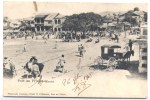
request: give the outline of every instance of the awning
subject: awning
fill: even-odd
[[[109,45],[103,45],[100,47],[106,47],[114,49],[115,48],[121,48],[121,46],[117,45],[111,45],[107,44]]]
[[[109,48],[120,48],[122,47],[118,45],[114,45]]]

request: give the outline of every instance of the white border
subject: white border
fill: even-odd
[[[123,0],[125,1],[121,0],[33,0],[35,1],[46,2],[44,1],[60,2],[94,2],[109,3],[148,3],[148,7],[149,5],[148,0]],[[1,63],[0,72],[0,82],[3,83],[3,70],[2,72],[3,68],[2,70],[3,56],[3,1],[22,1],[20,0],[0,0],[0,17],[1,15],[0,22],[0,65]],[[3,84],[1,84],[0,87],[0,100],[18,100],[22,99],[23,100],[33,100],[33,99],[39,100],[43,99],[42,100],[44,99],[46,100],[55,99],[53,98],[9,98],[3,97]],[[150,29],[149,24],[150,17],[149,14],[149,6],[148,9],[148,38],[149,39],[149,29]],[[61,98],[64,100],[69,100],[76,99],[78,98]],[[143,100],[150,100],[149,89],[148,87],[148,98],[146,99]],[[148,61],[148,76],[149,76],[150,76],[149,71],[150,73],[149,63]],[[150,40],[149,40],[148,41],[148,53],[150,52],[149,45],[150,47],[149,42]],[[148,55],[148,60],[149,62],[150,54],[148,54]],[[150,84],[149,79],[150,81],[149,77],[148,78],[148,84]],[[60,98],[55,98],[57,100],[62,99]],[[33,1],[31,0],[23,0],[26,1]],[[110,99],[103,99],[106,100],[112,100]],[[121,99],[124,100],[130,100],[128,99]],[[90,99],[85,99],[88,100],[92,100]],[[133,99],[131,100],[135,100],[137,99]],[[139,99],[137,100],[141,100],[143,99]],[[82,99],[84,98],[79,98]],[[111,99],[114,100],[116,99]]]

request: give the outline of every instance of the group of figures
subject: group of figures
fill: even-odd
[[[44,64],[43,63],[39,63],[36,57],[34,56],[32,56],[27,63],[23,66],[21,67],[24,67],[20,69],[23,70],[24,70],[24,75],[21,77],[25,78],[29,78],[31,77],[33,78],[40,77],[41,75],[41,73],[44,67]],[[17,71],[19,70],[16,70],[15,65],[11,60],[11,58],[5,57],[4,56],[3,66],[3,70],[4,76],[13,77],[17,75]],[[66,62],[65,58],[66,57],[62,54],[60,58],[59,57],[58,62],[55,69],[54,68],[54,72],[58,72],[63,73],[64,71],[64,67]],[[82,44],[78,46],[78,50],[80,58],[81,57],[83,57],[83,53],[85,52],[84,47]],[[26,50],[25,46],[24,49]]]
[[[3,71],[4,77],[11,78],[12,78],[17,75],[17,71],[22,70],[24,70],[24,76],[23,74],[22,78],[35,78],[40,77],[43,75],[41,74],[44,67],[44,64],[43,63],[39,63],[36,57],[34,56],[32,56],[27,63],[23,66],[22,67],[21,69],[16,70],[15,66],[16,65],[12,63],[11,58],[5,57],[4,56],[3,67]],[[59,59],[55,69],[54,68],[54,72],[59,72],[63,73],[64,71],[64,66],[66,62],[64,58],[64,55],[62,55]]]
[[[32,57],[31,57],[27,63],[26,63],[24,67],[23,65],[23,69],[25,70],[25,73],[26,77],[30,76],[34,78],[41,76],[41,73],[44,67],[44,64],[43,63],[39,63],[36,57],[34,56]],[[16,68],[15,70],[15,65],[11,62],[10,58],[6,57],[4,57],[3,67],[4,71],[4,75],[5,73],[7,76],[8,72],[11,76],[13,76],[17,75]],[[54,72],[59,72],[63,73],[65,64],[66,62],[63,54],[62,54],[58,61],[57,66],[56,64],[56,69],[54,69]],[[129,42],[126,48],[127,50],[128,48],[126,55],[125,53],[124,58],[130,58],[131,54],[134,55],[134,52],[132,47],[133,43],[132,39],[131,41],[130,39]],[[86,52],[85,48],[81,43],[79,46],[78,44],[78,49],[79,57],[83,57],[84,56],[84,52]],[[26,52],[27,52],[26,44],[24,44],[24,48],[23,51]],[[94,39],[90,38],[85,42],[92,42],[92,40]],[[99,43],[100,41],[98,37],[96,41],[95,42],[95,43]],[[118,36],[113,37],[115,38],[117,37],[118,39]]]
[[[26,65],[22,67],[24,68],[16,70],[15,65],[15,63],[14,65],[10,58],[6,57],[4,57],[3,66],[3,71],[4,77],[12,78],[17,75],[17,71],[22,70],[24,70],[24,75],[21,77],[26,77],[27,79],[29,75],[30,78],[30,76],[34,78],[39,77],[40,76],[42,71],[44,67],[45,66],[41,63],[38,63],[37,59],[35,58],[37,57],[32,56],[34,57],[31,57],[29,61],[25,64]]]
[[[16,75],[17,75],[15,67],[16,66],[12,63],[10,57],[8,60],[8,57],[4,57],[3,66],[3,72],[4,76],[8,77],[12,77]]]

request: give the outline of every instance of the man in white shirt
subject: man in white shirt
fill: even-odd
[[[64,69],[65,63],[66,63],[64,57],[64,55],[62,55],[58,62],[58,63],[55,70],[53,71],[57,72],[61,72],[62,73]]]

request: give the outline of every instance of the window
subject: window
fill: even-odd
[[[41,30],[44,31],[44,27],[42,25]]]
[[[31,23],[32,24],[34,24],[33,20]]]
[[[57,28],[53,29],[56,31],[57,31]]]
[[[117,47],[115,50],[114,48],[114,53],[118,52],[118,51]]]
[[[61,24],[61,20],[59,18],[58,23],[59,24]]]
[[[57,24],[57,20],[55,20],[55,24]]]
[[[41,20],[37,19],[37,23],[41,22],[39,21]]]
[[[52,24],[52,20],[51,20],[47,22],[49,23],[47,24]]]
[[[37,31],[41,30],[40,29],[39,25],[38,27],[37,25]]]
[[[61,28],[58,28],[58,31],[61,31]]]
[[[142,64],[142,67],[147,67],[147,64]]]
[[[108,48],[104,48],[104,54],[108,54]]]
[[[44,23],[44,19],[41,19],[41,23]]]
[[[143,30],[143,35],[147,35],[147,29],[145,27]]]
[[[143,48],[142,51],[143,52],[147,52],[147,48]]]
[[[142,60],[147,60],[147,56],[142,56]]]

